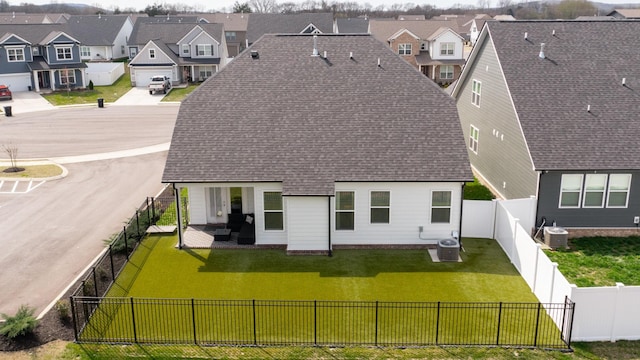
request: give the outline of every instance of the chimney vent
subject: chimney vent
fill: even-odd
[[[544,52],[545,44],[546,43],[541,43],[541,47],[540,51],[539,56],[541,59],[545,59],[546,57]]]
[[[353,59],[353,52],[350,52],[349,55],[349,57],[352,61]]]
[[[258,51],[255,50],[251,50],[250,53],[252,59],[259,59],[259,55]]]
[[[622,78],[622,86],[626,86],[626,78]]]
[[[381,62],[380,58],[378,58],[377,65],[379,67],[381,67]]]
[[[324,51],[323,56],[324,59],[327,59],[327,51]]]
[[[527,40],[528,40],[528,32],[525,32],[524,35],[524,39]]]
[[[590,114],[591,110],[590,103],[587,107],[587,112],[589,112]]]
[[[552,36],[556,36],[556,32],[554,28],[552,31]]]

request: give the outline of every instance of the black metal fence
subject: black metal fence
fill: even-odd
[[[165,344],[230,345],[318,345],[413,346],[446,345],[508,346],[569,350],[575,304],[568,299],[562,304],[520,303],[395,302],[228,300],[120,298],[71,297],[76,342]]]
[[[113,236],[110,240],[108,247],[105,252],[94,264],[82,280],[80,285],[71,296],[88,296],[101,297],[105,295],[128,260],[130,255],[134,252],[149,226],[158,224],[163,225],[176,224],[174,191],[172,186],[167,185],[157,197],[148,197],[138,208],[135,213],[123,227],[123,230]]]

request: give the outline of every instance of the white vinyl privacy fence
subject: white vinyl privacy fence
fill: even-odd
[[[523,199],[484,201],[464,200],[461,236],[468,237],[495,238],[541,303],[561,303],[567,297],[576,303],[571,341],[601,341],[634,340],[640,339],[640,286],[626,286],[619,284],[614,287],[600,287],[580,288],[568,282],[558,269],[558,265],[550,260],[530,235],[535,227],[535,198]]]

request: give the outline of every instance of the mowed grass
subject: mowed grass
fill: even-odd
[[[58,89],[63,91],[47,94],[41,95],[52,104],[58,106],[80,104],[97,104],[97,98],[103,98],[105,102],[113,102],[122,96],[127,92],[132,89],[128,69],[125,64],[125,74],[123,75],[111,85],[107,86],[95,86],[93,90],[80,90],[64,91],[64,89]]]
[[[8,166],[0,166],[0,178],[44,178],[60,175],[64,172],[61,167],[53,164],[49,165],[32,165],[34,166],[26,165],[23,166],[19,161],[17,165],[20,168],[24,168],[24,171],[16,172],[5,172],[6,169],[11,168]]]
[[[570,240],[570,249],[549,250],[545,251],[551,260],[558,263],[558,268],[569,282],[581,287],[612,286],[619,282],[629,286],[634,285],[640,285],[640,235],[623,238],[591,237]]]
[[[470,302],[537,302],[536,298],[495,241],[483,239],[464,239],[465,252],[460,252],[463,262],[433,263],[426,250],[336,250],[332,256],[287,256],[283,250],[176,249],[177,236],[153,236],[144,240],[119,277],[108,296],[171,298],[307,300],[447,301]]]
[[[174,87],[161,101],[166,102],[178,102],[183,101],[185,97],[198,88],[199,84],[188,84],[187,88],[178,88]]]

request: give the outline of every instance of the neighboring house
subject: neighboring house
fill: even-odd
[[[247,41],[249,46],[265,34],[324,34],[333,33],[334,29],[334,22],[332,13],[311,13],[289,14],[277,14],[255,13],[250,16],[247,27]]]
[[[14,13],[0,13],[0,24],[42,24],[55,23],[45,14],[32,14],[18,13],[12,12]]]
[[[197,15],[199,19],[199,22],[210,23],[219,23],[224,25],[225,35],[229,57],[235,57],[246,48],[247,30],[249,14],[241,13],[203,13]]]
[[[568,228],[572,236],[596,229],[605,229],[610,234],[637,233],[640,210],[640,157],[637,152],[637,136],[640,132],[638,90],[640,86],[640,52],[634,50],[639,44],[640,22],[618,20],[614,21],[490,21],[486,23],[453,94],[456,100],[463,131],[468,141],[468,151],[473,169],[504,199],[537,197],[536,227],[555,224]]]
[[[48,89],[55,90],[66,88],[86,87],[85,75],[84,70],[86,66],[80,59],[80,42],[70,34],[69,29],[65,24],[28,24],[23,25],[13,24],[0,25],[0,83],[9,85],[12,91],[20,91]]]
[[[368,33],[369,23],[369,19],[366,17],[358,18],[340,18],[336,19],[334,33],[349,34],[357,34]]]
[[[627,8],[625,9],[615,9],[609,13],[608,12],[607,16],[611,16],[617,19],[640,19],[640,8]]]
[[[438,239],[450,238],[452,231],[460,231],[463,185],[473,179],[453,99],[370,35],[265,35],[220,72],[196,90],[181,104],[163,176],[163,182],[189,190],[188,223],[192,224],[227,223],[235,211],[253,216],[256,245],[285,245],[289,251],[326,252],[337,246],[415,246],[436,244]],[[231,192],[242,195],[234,201],[236,207],[231,206]]]
[[[153,75],[163,75],[169,77],[173,85],[190,81],[203,81],[210,77],[223,67],[228,56],[223,24],[156,22],[145,22],[140,19],[135,25],[129,43],[129,52],[132,59],[129,64],[132,86],[146,87]]]
[[[369,24],[369,32],[377,39],[387,44],[404,59],[438,84],[445,85],[453,83],[459,76],[465,62],[464,57],[464,38],[451,28],[457,28],[457,23],[452,20],[443,21],[437,20],[400,20],[394,21],[370,19]]]
[[[471,45],[475,44],[485,22],[492,19],[489,15],[483,14],[479,14],[472,20],[470,25],[469,32],[469,38]]]
[[[118,59],[128,57],[127,45],[127,41],[131,34],[133,28],[133,24],[129,16],[125,15],[74,15],[69,18],[67,23],[70,30],[81,43],[80,53],[81,59],[89,61]]]

